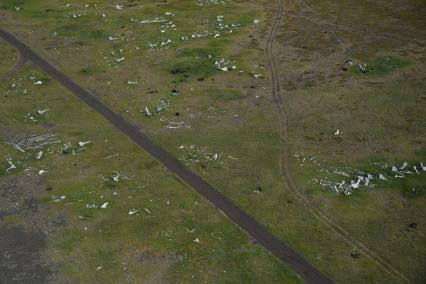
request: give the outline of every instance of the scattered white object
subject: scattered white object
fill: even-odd
[[[148,107],[145,107],[145,114],[148,116],[152,116],[152,114],[149,110]]]
[[[104,266],[100,266],[96,268],[96,271],[98,271],[104,268],[102,267]]]
[[[149,214],[151,214],[151,212],[148,208],[144,208],[145,211]]]
[[[39,151],[36,155],[36,159],[39,160],[41,159],[43,155],[43,151]]]
[[[114,37],[110,36],[109,35],[108,40],[112,41],[115,40],[119,39]]]
[[[197,238],[193,240],[193,242],[197,243],[201,243],[200,242],[199,238]]]
[[[33,83],[35,85],[41,85],[43,82],[39,80]]]
[[[128,81],[126,82],[130,85],[133,85],[138,84],[138,81]]]
[[[117,172],[117,174],[116,172],[112,178],[114,182],[118,182],[120,177],[120,173]]]
[[[52,196],[53,202],[59,202],[67,198],[66,197],[65,195],[61,196],[57,197],[59,196]]]
[[[136,209],[130,209],[128,213],[128,215],[132,215],[138,212],[138,210]]]
[[[254,19],[253,21],[253,25],[254,24],[256,25],[260,23],[260,20],[256,19]]]
[[[424,171],[426,171],[426,165],[425,167],[421,161],[420,166],[421,164],[421,169]]]
[[[38,173],[40,175],[42,175],[48,171],[43,170],[39,170]]]
[[[414,171],[415,169],[416,174],[420,174],[420,173],[417,168],[416,166],[413,166]]]
[[[382,180],[388,180],[386,178],[383,174],[379,174],[379,179]]]
[[[36,112],[40,115],[42,115],[48,111],[50,110],[48,109],[42,109],[44,110],[39,110]]]
[[[101,207],[99,208],[106,209],[109,203],[110,202],[106,202],[104,203],[100,206]]]
[[[367,64],[363,63],[365,64],[358,64],[358,66],[359,70],[363,73],[366,73],[367,71]]]
[[[91,141],[81,141],[77,144],[81,147],[85,147],[84,146],[91,143]]]
[[[341,130],[337,129],[334,134],[335,136],[339,136],[340,135],[340,131]]]
[[[122,10],[123,8],[123,6],[121,5],[115,5],[115,8],[118,10]]]
[[[400,170],[404,170],[408,165],[407,161],[406,163],[405,161],[402,166],[401,165]]]
[[[115,60],[118,62],[120,62],[125,60],[125,57],[122,57]]]
[[[6,169],[6,173],[10,173],[9,172],[16,169],[17,168],[15,164],[13,163],[11,159],[8,159],[7,161],[9,165],[10,166]]]

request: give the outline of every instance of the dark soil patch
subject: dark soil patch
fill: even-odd
[[[40,261],[41,255],[46,247],[46,236],[39,232],[26,232],[21,226],[14,226],[0,225],[0,278],[2,283],[46,283],[51,273],[48,267]]]

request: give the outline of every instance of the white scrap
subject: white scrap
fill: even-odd
[[[106,209],[109,203],[110,202],[106,202],[104,203],[100,206],[101,207],[99,208]]]
[[[148,116],[152,116],[152,112],[151,114],[148,108],[149,107],[145,107],[145,114]]]
[[[42,175],[48,171],[43,170],[39,170],[38,173],[40,175]]]
[[[379,179],[382,180],[388,180],[386,178],[383,174],[379,174]]]
[[[40,115],[42,115],[48,111],[50,110],[48,109],[42,109],[44,110],[39,110],[36,112]]]
[[[406,163],[405,161],[402,166],[401,165],[400,170],[404,170],[408,165],[407,161]]]
[[[200,242],[199,238],[197,238],[193,240],[193,242],[197,243],[201,243]]]
[[[138,212],[138,210],[136,209],[130,209],[128,213],[128,215],[132,215]]]
[[[337,129],[334,134],[335,136],[339,136],[340,135],[340,131],[341,130]]]
[[[122,10],[123,9],[123,5],[115,5],[115,8],[118,10]]]
[[[41,85],[43,82],[39,80],[33,83],[35,85]]]
[[[151,214],[151,212],[148,208],[144,208],[145,211],[149,214]]]
[[[84,146],[91,143],[91,141],[81,141],[77,144],[81,147],[85,147]]]
[[[424,171],[426,171],[426,165],[425,167],[421,161],[420,166],[421,164],[421,169]]]
[[[254,24],[256,25],[260,23],[260,20],[256,19],[254,19],[253,21],[253,25]]]
[[[125,60],[125,57],[123,57],[116,59],[117,62],[121,62],[121,61]]]
[[[43,151],[39,151],[36,155],[36,159],[39,160],[41,159],[43,155]]]
[[[126,82],[130,85],[133,85],[138,84],[138,81],[128,81]]]
[[[118,182],[120,177],[120,173],[117,172],[117,174],[116,172],[112,178],[114,182]]]
[[[16,165],[15,166],[11,159],[8,159],[7,161],[9,165],[10,166],[6,169],[6,173],[8,173],[13,170],[17,168]]]

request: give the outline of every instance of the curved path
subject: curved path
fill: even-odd
[[[359,250],[364,255],[384,271],[395,278],[405,282],[411,282],[408,278],[384,259],[377,255],[361,242],[351,236],[352,235],[339,225],[334,222],[318,209],[314,207],[299,189],[293,180],[288,168],[288,112],[282,98],[279,77],[273,53],[273,45],[276,33],[283,17],[283,0],[277,0],[277,17],[267,40],[266,47],[266,56],[271,74],[272,86],[272,97],[278,111],[281,131],[281,150],[282,154],[280,160],[281,175],[284,184],[306,209],[322,223],[329,228],[335,233],[344,241],[349,245]],[[302,1],[307,5],[306,1]],[[339,43],[341,41],[335,40]]]
[[[143,149],[150,154],[194,189],[218,208],[225,213],[227,217],[237,224],[246,232],[260,243],[263,247],[286,264],[296,272],[308,283],[333,283],[330,279],[315,268],[302,256],[297,253],[287,245],[272,234],[263,226],[233,203],[233,202],[218,191],[200,177],[185,166],[170,154],[153,143],[137,126],[130,123],[118,114],[114,112],[105,104],[57,69],[10,33],[0,29],[0,36],[18,49],[22,57],[27,58],[49,75],[73,93],[82,101],[101,115],[115,127]]]
[[[7,72],[0,76],[0,82],[1,82],[11,77],[26,63],[28,59],[25,55],[21,54],[20,53],[20,58],[18,62],[9,70]]]

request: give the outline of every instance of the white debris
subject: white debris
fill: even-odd
[[[193,240],[193,242],[197,243],[201,243],[200,242],[199,238],[197,238]]]
[[[416,173],[416,174],[420,174],[420,173],[415,165],[414,167],[413,165],[413,168]]]
[[[96,268],[96,271],[98,271],[104,268],[102,267],[104,266],[100,266]]]
[[[118,62],[120,62],[125,60],[125,57],[122,57],[115,60]]]
[[[38,173],[40,175],[42,175],[46,173],[48,171],[43,170],[39,170]]]
[[[7,168],[5,172],[8,173],[16,169],[17,168],[16,166],[12,161],[12,159],[7,159],[7,161],[9,165],[9,167]]]
[[[159,23],[167,22],[167,20],[161,17],[159,19],[157,16],[157,18],[150,20],[143,20],[139,23],[144,24]]]
[[[254,24],[256,25],[260,23],[260,20],[256,19],[254,19],[253,21],[253,25]]]
[[[113,40],[117,40],[118,38],[110,36],[109,35],[108,40],[113,41]]]
[[[151,212],[148,208],[144,208],[145,212],[148,212],[146,213],[151,214]]]
[[[149,111],[148,106],[147,108],[146,106],[144,111],[147,116],[152,116],[152,113]]]
[[[92,203],[87,203],[86,206],[86,208],[93,209],[98,208],[98,206],[96,204]]]
[[[358,68],[362,73],[366,73],[367,71],[367,64],[363,63],[364,64],[358,64]]]
[[[112,178],[114,182],[118,182],[121,175],[119,174],[121,173],[116,172],[113,176]]]
[[[81,141],[77,144],[81,147],[85,147],[84,146],[91,143],[91,141]]]
[[[109,203],[110,202],[106,202],[104,203],[100,206],[101,207],[99,208],[106,209]]]
[[[335,136],[339,136],[340,135],[340,131],[338,128],[334,133]]]
[[[41,85],[43,82],[39,80],[33,83],[35,85]]]
[[[40,160],[41,159],[43,155],[43,151],[39,151],[36,155],[37,156],[35,156],[37,160]]]
[[[39,110],[36,112],[40,115],[44,115],[43,114],[49,111],[49,109],[45,109],[41,110]]]
[[[426,165],[425,167],[421,161],[420,166],[421,164],[421,169],[424,171],[426,171]]]
[[[119,4],[115,5],[115,8],[118,10],[122,10],[123,9],[123,5],[117,5]]]
[[[67,196],[63,195],[61,196],[52,196],[53,202],[59,202],[67,198],[65,197]]]
[[[386,178],[383,174],[379,174],[379,179],[382,180],[388,180]]]
[[[134,85],[138,84],[138,81],[128,81],[126,82],[130,85]]]
[[[401,165],[400,170],[404,170],[408,165],[407,161],[406,163],[405,161],[402,166]]]
[[[132,215],[138,212],[138,210],[136,209],[130,209],[128,213],[128,215]]]

